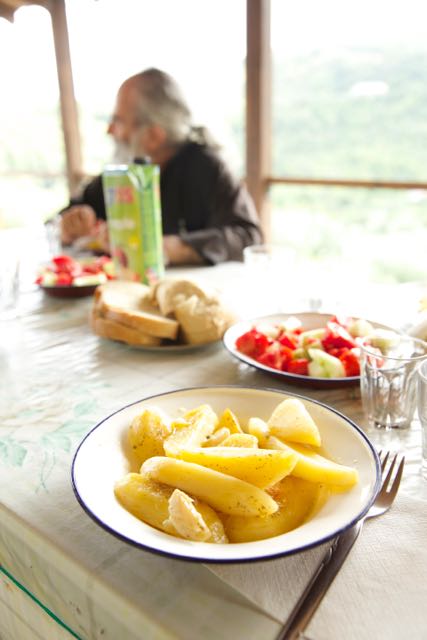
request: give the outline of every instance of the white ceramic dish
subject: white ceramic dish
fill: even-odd
[[[285,372],[269,367],[238,351],[235,346],[237,338],[258,324],[269,324],[274,325],[290,317],[295,317],[301,321],[304,330],[308,330],[325,327],[327,322],[333,317],[331,314],[312,312],[302,312],[298,313],[293,313],[269,315],[239,322],[230,327],[225,333],[223,339],[224,347],[235,357],[249,365],[259,370],[276,376],[282,378],[284,382],[312,388],[331,388],[357,385],[360,381],[360,376],[351,376],[343,378],[319,378]],[[391,327],[370,321],[374,328],[379,328],[391,330]]]
[[[313,518],[298,528],[280,536],[250,543],[218,544],[188,541],[168,535],[142,522],[125,510],[116,499],[113,491],[115,482],[132,469],[126,454],[127,430],[132,419],[148,405],[160,407],[171,415],[177,415],[182,407],[191,408],[207,402],[219,413],[228,406],[237,414],[243,424],[253,415],[267,419],[275,406],[290,394],[272,390],[240,387],[207,387],[181,390],[147,398],[119,410],[95,426],[81,443],[74,457],[72,468],[72,481],[76,496],[82,507],[99,525],[123,540],[144,549],[185,560],[218,563],[246,562],[269,559],[295,553],[323,543],[351,526],[366,513],[373,501],[379,487],[380,473],[378,457],[368,439],[358,427],[346,417],[327,406],[306,398],[300,397],[318,425],[325,450],[331,458],[340,463],[356,466],[359,474],[359,483],[348,492],[332,496]]]

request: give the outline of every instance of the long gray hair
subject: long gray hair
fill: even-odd
[[[126,82],[132,84],[137,90],[139,99],[137,116],[139,124],[143,125],[150,124],[158,124],[166,131],[168,142],[172,144],[180,144],[186,141],[193,141],[218,149],[218,144],[206,128],[194,125],[191,111],[177,82],[168,74],[156,68],[149,68],[129,78]]]

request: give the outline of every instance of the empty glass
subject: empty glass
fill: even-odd
[[[417,400],[417,372],[421,363],[427,359],[427,343],[409,336],[397,334],[392,334],[383,339],[383,343],[367,338],[361,346],[361,391],[364,408],[370,425],[375,427],[388,429],[409,427],[413,418]]]
[[[9,311],[15,307],[18,297],[20,282],[20,255],[19,230],[11,229],[0,231],[0,311]]]

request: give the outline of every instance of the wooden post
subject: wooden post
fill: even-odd
[[[68,183],[70,194],[74,194],[83,177],[81,145],[77,108],[74,91],[67,23],[65,7],[65,0],[51,0],[48,6],[51,16],[55,48],[58,79],[60,94],[60,101],[63,131],[65,147]]]
[[[246,167],[247,185],[256,205],[267,240],[269,236],[269,212],[266,199],[268,184],[266,179],[271,173],[271,55],[270,32],[270,0],[247,0],[247,44],[246,67]]]

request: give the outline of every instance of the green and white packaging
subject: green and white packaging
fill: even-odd
[[[164,276],[164,264],[163,257],[159,169],[157,165],[136,163],[127,165],[109,165],[105,168],[102,178],[107,217],[110,246],[118,279],[131,280],[151,284]]]

